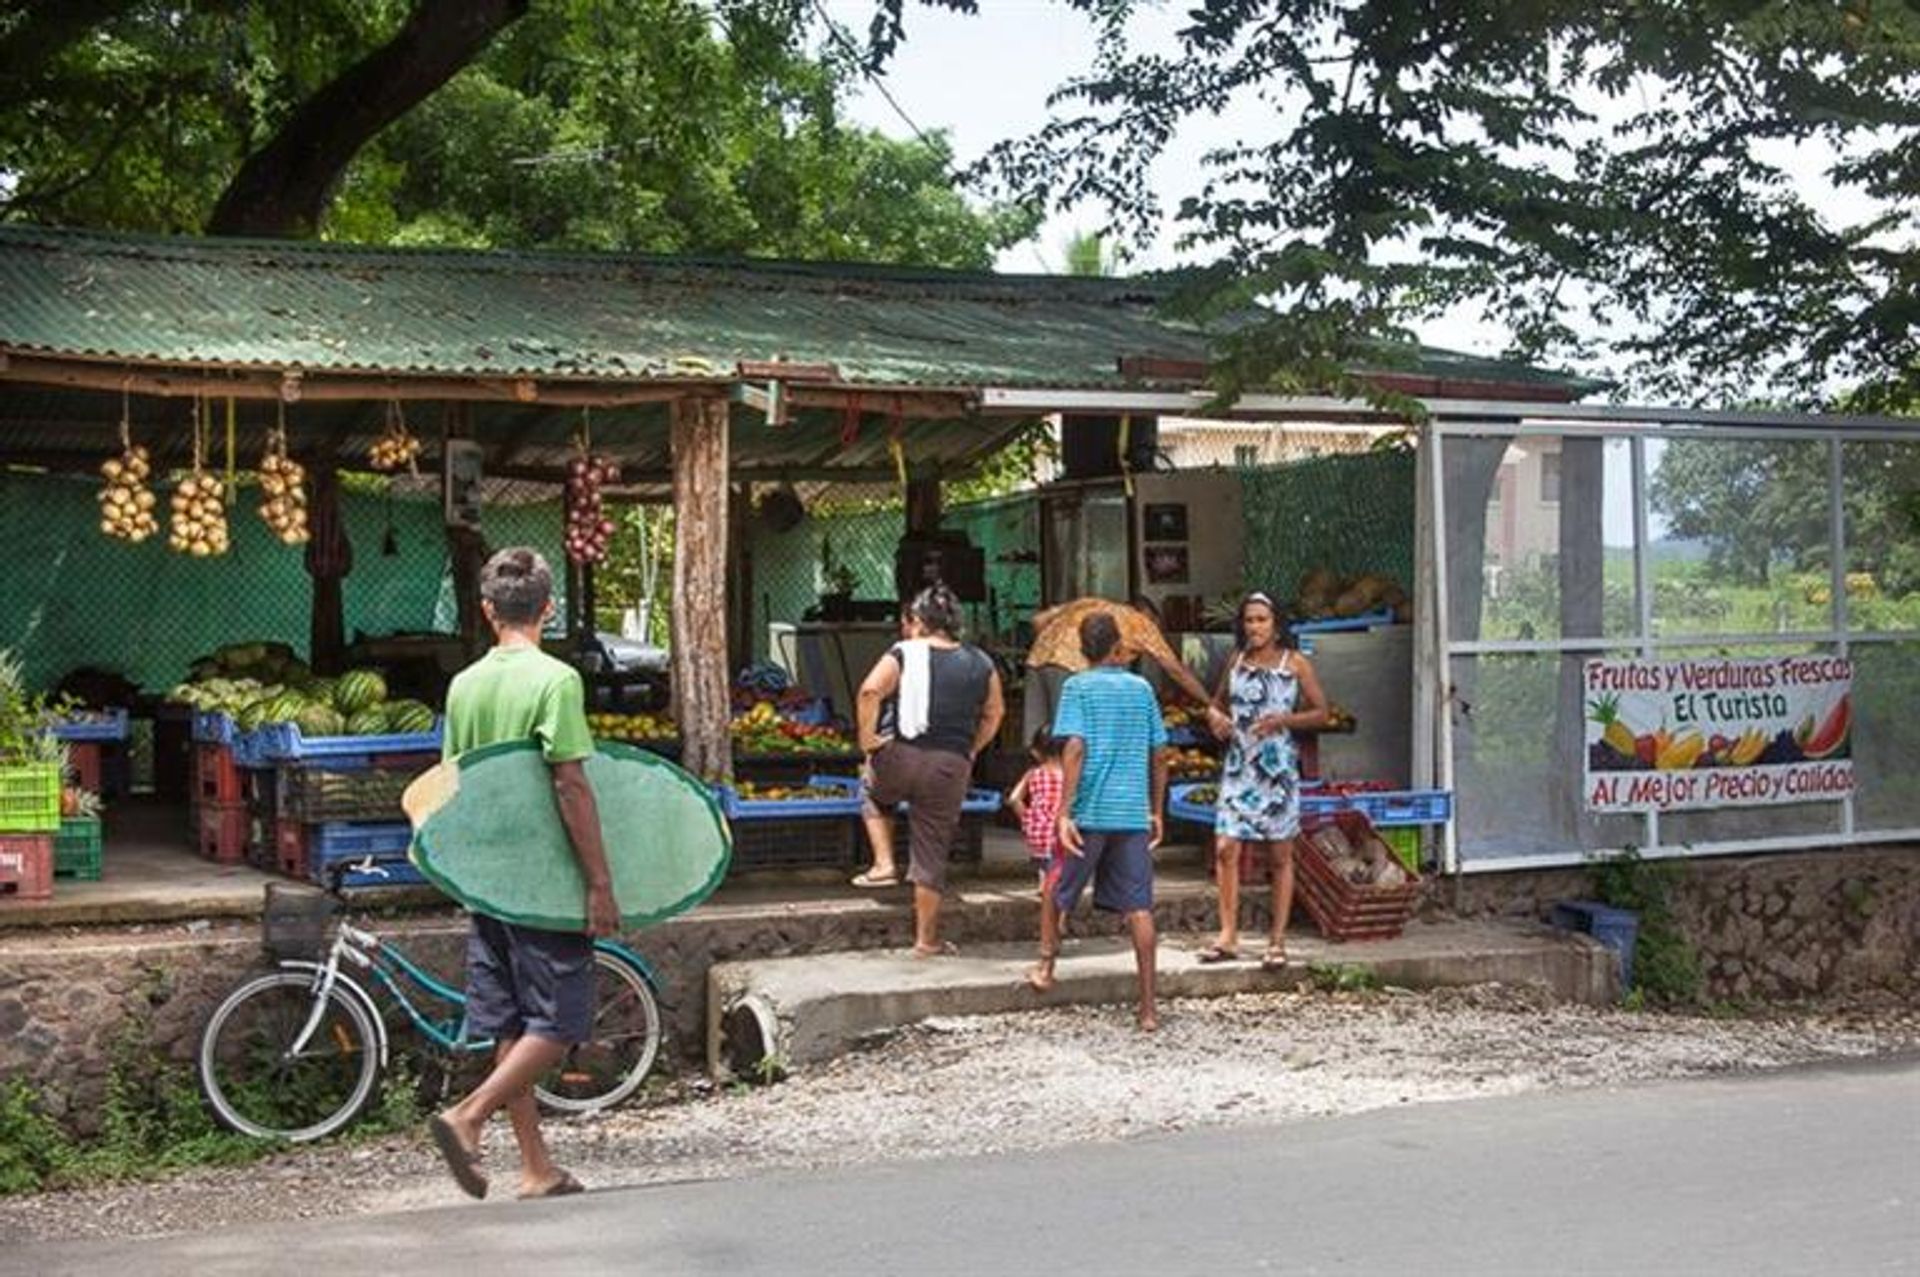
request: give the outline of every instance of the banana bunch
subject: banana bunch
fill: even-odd
[[[1750,728],[1730,744],[1724,752],[1724,757],[1729,764],[1743,767],[1752,763],[1765,751],[1769,740],[1768,736],[1757,728]]]
[[[142,542],[157,531],[156,498],[146,483],[151,471],[147,448],[129,445],[118,458],[108,458],[100,468],[106,482],[99,494],[101,509],[101,531],[109,536],[135,543]]]
[[[1700,732],[1687,732],[1665,741],[1656,752],[1655,765],[1658,770],[1683,770],[1693,767],[1707,747],[1707,739]]]
[[[225,506],[225,486],[219,479],[199,469],[183,479],[171,499],[170,549],[197,557],[224,555],[230,545]]]
[[[284,440],[277,439],[270,443],[260,466],[260,480],[264,499],[258,509],[262,518],[283,543],[292,545],[305,543],[309,538],[307,506],[307,495],[304,488],[305,468],[284,454]]]

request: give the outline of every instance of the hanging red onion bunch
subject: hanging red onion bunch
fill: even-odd
[[[569,559],[576,564],[598,564],[605,561],[616,524],[604,514],[601,490],[606,483],[618,483],[620,476],[619,466],[611,457],[581,453],[570,462],[565,489],[566,528],[565,547]]]

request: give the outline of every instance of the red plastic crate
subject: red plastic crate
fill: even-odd
[[[50,898],[53,891],[54,839],[52,834],[0,834],[0,899],[41,900]]]
[[[251,826],[251,815],[245,802],[206,802],[198,808],[197,850],[206,858],[225,864],[236,864],[245,862]]]
[[[1393,885],[1357,885],[1336,873],[1322,845],[1326,829],[1337,826],[1351,844],[1379,838],[1366,816],[1357,812],[1342,812],[1304,832],[1296,850],[1296,890],[1316,926],[1327,939],[1334,941],[1387,938],[1399,935],[1415,909],[1423,887],[1421,877],[1409,870],[1405,883]],[[1389,846],[1385,853],[1398,863]]]
[[[241,771],[229,746],[203,743],[194,745],[194,798],[197,803],[224,805],[242,802],[245,796]]]
[[[97,794],[103,793],[103,746],[97,742],[71,742],[67,744],[68,767],[73,783],[77,788]]]
[[[274,868],[284,876],[305,880],[309,875],[309,858],[306,827],[297,820],[282,819],[274,822]]]

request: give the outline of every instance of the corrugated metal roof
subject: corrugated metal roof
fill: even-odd
[[[1093,387],[1123,384],[1117,365],[1122,356],[1198,361],[1207,355],[1201,334],[1153,315],[1157,294],[1150,281],[993,275],[873,266],[596,255],[343,247],[309,242],[135,236],[0,225],[0,346],[16,351],[127,361],[390,373],[633,380],[671,377],[708,364],[725,375],[742,359],[834,364],[848,382],[920,387],[998,385]]]
[[[985,274],[911,267],[622,255],[351,247],[303,241],[160,237],[0,224],[0,348],[53,355],[151,363],[389,374],[644,380],[732,370],[736,362],[784,358],[836,366],[846,382],[879,386],[1099,388],[1191,384],[1184,374],[1209,355],[1204,334],[1155,312],[1174,282],[1168,277],[1098,278]],[[1425,346],[1379,363],[1380,371],[1445,380],[1591,391],[1604,384],[1526,365]],[[1162,361],[1157,371],[1123,377],[1120,360]]]

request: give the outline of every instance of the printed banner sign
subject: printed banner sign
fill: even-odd
[[[1766,659],[1591,660],[1584,667],[1587,712],[1585,794],[1589,811],[1635,811],[1738,806],[1842,799],[1854,789],[1851,755],[1851,660],[1832,656],[1796,656]]]

